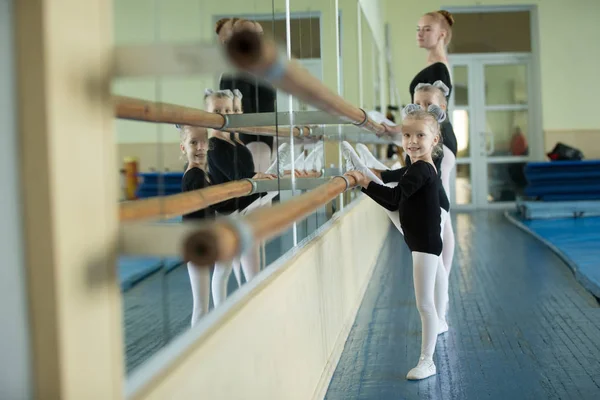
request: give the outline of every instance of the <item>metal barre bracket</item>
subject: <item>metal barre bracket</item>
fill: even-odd
[[[346,185],[345,191],[349,189],[350,187],[350,183],[348,179],[345,175],[337,175],[332,178],[333,179],[334,179],[338,177],[343,179],[345,181]]]
[[[247,181],[252,185],[252,189],[251,190],[248,194],[249,195],[255,194],[257,191],[257,182],[249,178],[245,178],[241,180],[243,180]]]
[[[227,223],[235,230],[238,235],[239,239],[239,246],[238,253],[243,254],[252,248],[254,244],[254,235],[250,225],[241,219],[237,219],[230,216],[227,219]]]
[[[360,108],[359,108],[363,113],[364,114],[364,118],[362,122],[358,123],[359,124],[355,123],[354,125],[361,128],[365,126],[369,120],[368,114],[367,113],[364,109]]]
[[[229,123],[229,119],[227,114],[218,114],[220,115],[224,118],[224,122],[222,126],[218,129],[220,130],[225,129],[228,127]]]

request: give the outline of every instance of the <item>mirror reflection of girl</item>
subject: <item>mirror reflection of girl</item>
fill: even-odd
[[[242,74],[223,74],[220,78],[219,86],[220,90],[232,90],[237,89],[244,96],[240,98],[245,114],[275,112],[276,92],[272,86],[254,77]],[[245,134],[239,134],[239,140],[245,144],[252,155],[256,171],[266,172],[272,162],[274,137],[268,136]],[[221,44],[226,44],[235,31],[248,30],[262,34],[263,29],[260,23],[242,18],[226,18],[218,21],[215,27],[215,31]]]
[[[186,168],[182,181],[182,191],[187,192],[206,188],[212,184],[209,172],[208,161],[209,142],[208,137],[208,132],[206,128],[183,125],[177,127],[180,132],[180,149],[187,162]],[[208,312],[209,306],[210,284],[210,268],[196,265],[188,261],[187,266],[192,291],[193,303],[191,322],[192,327],[198,322],[200,318]],[[231,270],[231,263],[215,263],[212,284],[213,303],[216,308],[226,297],[226,283],[224,277],[229,277]],[[229,213],[235,211],[237,205],[232,199],[182,216],[183,221],[196,221],[214,219],[217,211],[223,213]]]
[[[252,155],[248,149],[242,142],[235,139],[235,134],[210,129],[209,138],[210,149],[208,153],[208,163],[214,184],[220,184],[242,179],[275,179],[275,175],[256,172]],[[207,111],[225,114],[231,114],[235,108],[234,100],[235,96],[231,90],[225,90],[215,91],[208,89],[205,92],[205,106]],[[260,259],[258,249],[255,247],[241,255],[241,268],[247,282],[254,278],[260,270]],[[238,212],[242,212],[258,200],[262,194],[256,194],[236,199]],[[229,275],[220,278],[225,286]],[[237,272],[235,278],[241,280]]]
[[[412,253],[415,296],[422,324],[421,354],[417,365],[407,373],[407,379],[414,380],[424,379],[436,374],[436,368],[433,359],[437,338],[445,323],[445,310],[447,303],[447,275],[440,257],[442,249],[439,192],[440,180],[433,161],[436,153],[441,151],[439,144],[441,139],[440,124],[445,118],[445,113],[438,107],[432,106],[426,111],[414,104],[410,104],[404,110],[405,117],[401,126],[403,147],[411,159],[411,165],[402,169],[402,175],[396,187],[392,188],[377,183],[368,175],[355,170],[346,174],[354,177],[365,193],[386,209],[398,213],[405,241]]]

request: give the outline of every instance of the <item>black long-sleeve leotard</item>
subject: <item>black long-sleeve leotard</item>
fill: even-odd
[[[183,221],[192,220],[214,219],[216,216],[216,212],[224,214],[229,214],[238,209],[238,199],[231,199],[212,205],[209,207],[186,214],[182,216]],[[185,192],[207,188],[211,185],[206,173],[201,169],[196,167],[192,167],[185,172],[182,181],[182,191]]]
[[[220,184],[242,179],[250,179],[256,174],[252,155],[248,149],[243,145],[230,143],[224,140],[214,137],[209,139],[208,164],[211,178],[213,184]],[[243,197],[236,198],[237,209],[242,210],[259,198],[261,194],[255,194]],[[220,209],[219,212],[226,213],[227,210]]]
[[[409,167],[402,168],[403,174],[396,187],[391,188],[371,182],[361,190],[386,209],[399,212],[399,217],[405,241],[411,250],[440,256],[442,250],[441,229],[441,217],[439,197],[439,189],[440,181],[433,165],[423,161],[417,161]]]
[[[394,170],[390,170],[380,171],[381,178],[384,183],[399,182],[407,170],[408,166],[398,169]],[[439,190],[439,199],[440,207],[449,213],[450,208],[450,204],[449,199],[440,181],[438,184]],[[438,175],[438,179],[440,179],[439,174]],[[438,168],[437,164],[435,168]]]
[[[221,90],[230,89],[230,90],[237,89],[242,93],[242,106],[244,114],[256,113],[275,112],[276,91],[266,83],[260,82],[255,77],[239,74],[237,75],[223,75],[220,80],[219,86]],[[247,134],[240,133],[239,136],[241,141],[245,144],[253,142],[265,142],[272,150],[273,144],[273,137]]]

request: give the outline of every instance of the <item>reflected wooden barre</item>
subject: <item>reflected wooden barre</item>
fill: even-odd
[[[304,171],[304,173],[298,178],[316,178],[321,177],[322,173],[323,172],[317,171],[312,170],[310,171]],[[292,171],[290,170],[285,170],[284,172],[284,176],[291,176]]]
[[[120,119],[159,123],[186,125],[210,128],[226,131],[267,136],[289,136],[291,131],[290,127],[278,127],[272,126],[227,128],[227,119],[226,115],[215,113],[210,113],[199,109],[172,104],[159,102],[155,102],[139,99],[121,96],[113,96],[113,100],[115,107],[115,116]],[[293,127],[293,134],[297,137],[307,137],[311,135],[312,131],[312,127],[301,126],[297,127]]]
[[[233,198],[245,196],[252,194],[254,190],[252,181],[248,180],[240,180],[217,185],[210,186],[206,188],[196,190],[167,196],[162,196],[124,202],[120,204],[119,211],[119,221],[126,222],[157,219],[167,219],[190,213]]]
[[[288,62],[281,56],[274,40],[262,35],[247,30],[234,33],[226,46],[228,56],[233,65],[238,68],[258,76],[268,81],[275,86],[297,97],[321,110],[337,116],[353,124],[377,134],[382,134],[386,132],[384,126],[370,119],[364,110],[352,105],[331,90],[298,63],[292,60]]]
[[[311,191],[274,206],[258,209],[237,220],[219,220],[189,235],[184,244],[183,255],[184,261],[190,261],[198,265],[212,266],[215,262],[220,261],[226,262],[232,259],[238,254],[248,249],[256,243],[273,237],[286,229],[295,222],[303,219],[313,212],[327,203],[346,190],[356,185],[354,178],[349,176],[343,178],[338,176]]]

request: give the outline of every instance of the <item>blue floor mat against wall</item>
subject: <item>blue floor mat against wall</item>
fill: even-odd
[[[514,213],[506,213],[509,219],[531,233],[547,245],[568,264],[581,284],[596,297],[600,299],[600,217],[525,220],[521,219]]]

